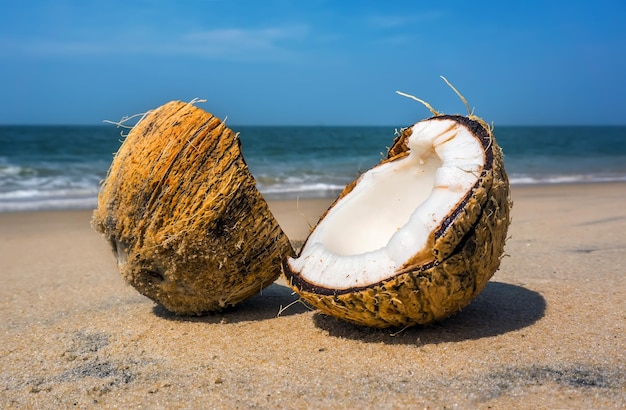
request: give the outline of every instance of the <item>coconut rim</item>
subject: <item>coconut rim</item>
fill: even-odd
[[[481,171],[475,182],[445,216],[439,220],[437,227],[431,230],[429,237],[431,246],[427,243],[420,249],[415,252],[414,256],[426,251],[432,251],[436,249],[437,240],[443,237],[463,213],[471,198],[475,196],[477,190],[485,181],[493,169],[494,155],[493,151],[494,147],[493,135],[490,128],[484,120],[471,114],[469,116],[440,114],[433,111],[436,115],[420,121],[405,129],[397,136],[388,152],[388,157],[357,178],[346,187],[320,218],[316,226],[304,242],[296,258],[285,258],[283,265],[284,272],[291,285],[305,292],[322,296],[335,296],[359,292],[381,286],[403,275],[410,274],[418,276],[428,276],[428,271],[444,262],[450,255],[439,257],[433,253],[431,260],[421,263],[414,263],[415,257],[409,258],[389,275],[380,280],[362,285],[343,288],[326,287],[308,280],[303,277],[300,271],[292,269],[290,261],[301,257],[315,230],[339,202],[353,191],[366,173],[383,165],[403,158],[409,154],[407,140],[411,137],[412,132],[407,133],[417,124],[435,120],[451,120],[465,127],[480,144],[484,157]],[[462,236],[472,229],[479,222],[477,218]]]

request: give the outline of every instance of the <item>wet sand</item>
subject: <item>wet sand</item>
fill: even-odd
[[[195,318],[173,316],[123,282],[107,243],[89,225],[91,212],[81,211],[0,214],[0,407],[37,408],[61,407],[230,408],[518,408],[626,408],[626,184],[604,184],[513,187],[513,220],[502,266],[479,297],[458,315],[437,324],[398,331],[361,328],[312,311],[302,304],[281,279],[258,295],[226,312]],[[330,203],[329,199],[269,203],[291,240],[301,242]]]

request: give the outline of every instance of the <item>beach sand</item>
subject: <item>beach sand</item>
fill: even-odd
[[[235,408],[626,408],[626,184],[604,184],[513,187],[513,220],[502,266],[479,297],[461,313],[437,324],[398,331],[361,328],[312,311],[302,304],[281,279],[258,295],[225,312],[192,318],[174,317],[123,282],[107,242],[89,226],[91,212],[0,213],[0,407],[37,408],[64,407]],[[270,202],[273,211],[291,240],[302,241],[331,201],[327,200]]]

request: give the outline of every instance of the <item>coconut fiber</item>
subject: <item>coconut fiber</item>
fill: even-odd
[[[282,259],[293,254],[291,245],[261,196],[242,156],[238,137],[219,119],[189,103],[172,101],[146,114],[132,129],[116,154],[100,192],[92,224],[110,243],[118,261],[118,268],[125,280],[141,293],[173,312],[180,314],[200,314],[233,305],[253,295],[274,281],[280,275]]]

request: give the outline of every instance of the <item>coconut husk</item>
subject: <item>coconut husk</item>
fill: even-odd
[[[97,208],[94,212],[92,224],[110,243],[118,261],[118,268],[124,278],[142,294],[178,314],[200,314],[233,305],[257,293],[279,276],[282,258],[293,254],[293,249],[258,190],[241,153],[239,138],[219,119],[189,103],[172,101],[148,113],[133,127],[115,156],[99,194]]]
[[[454,115],[438,115],[430,119],[452,119],[469,128],[480,140],[484,148],[486,161],[482,172],[475,185],[456,208],[431,235],[431,256],[425,261],[423,255],[408,261],[391,277],[378,283],[364,287],[338,290],[323,288],[307,282],[295,272],[291,271],[288,263],[284,263],[285,273],[292,288],[306,301],[325,313],[356,324],[381,328],[426,324],[448,317],[469,304],[486,285],[500,265],[510,219],[510,199],[509,184],[502,158],[502,150],[497,144],[489,126],[479,118]],[[397,137],[383,162],[392,161],[407,155],[407,141],[411,133],[411,128],[407,128]],[[354,181],[346,187],[329,209],[351,192],[358,181]]]

